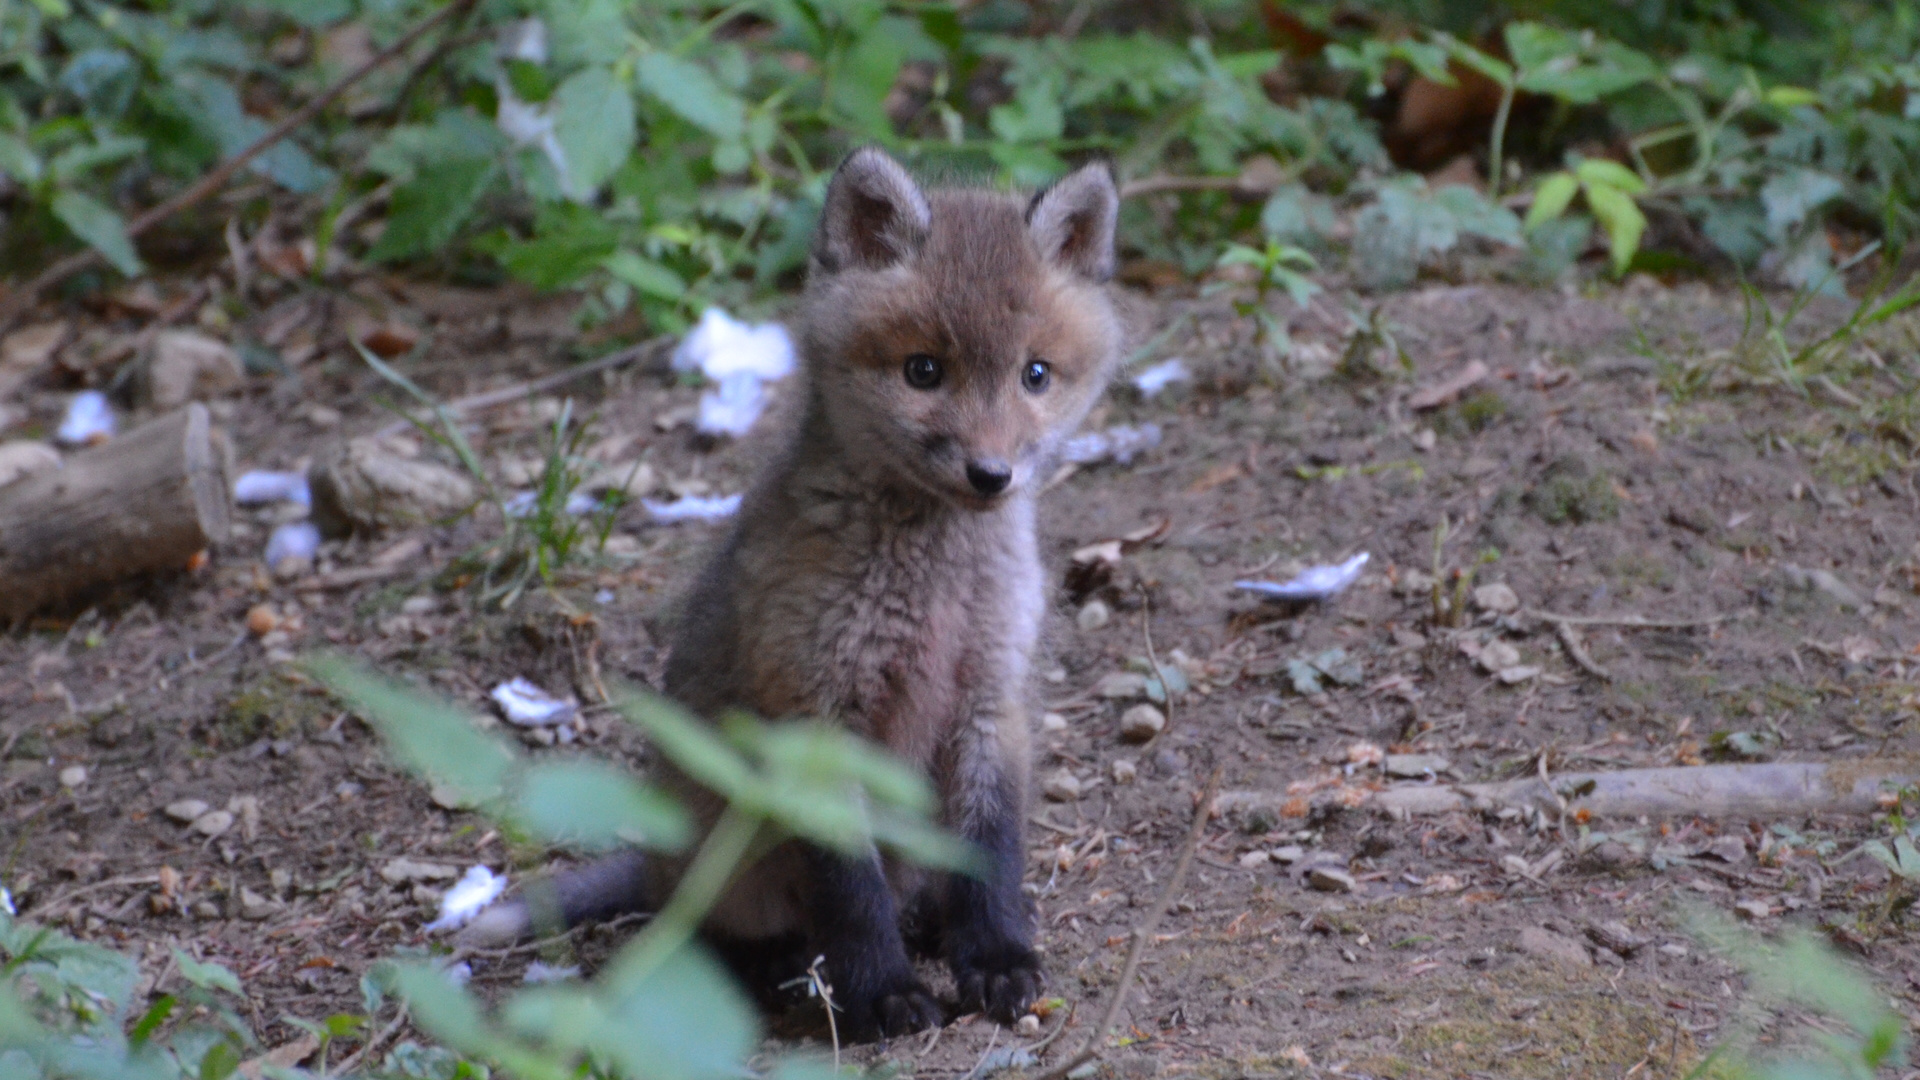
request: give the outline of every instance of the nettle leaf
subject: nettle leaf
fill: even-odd
[[[99,167],[131,158],[145,151],[147,145],[145,139],[123,136],[106,136],[96,141],[71,146],[57,153],[48,163],[48,170],[56,183],[63,184],[75,182]]]
[[[24,140],[14,135],[0,134],[0,173],[5,175],[22,184],[30,185],[38,182],[43,174],[45,165]]]
[[[1844,183],[1834,176],[1813,169],[1801,168],[1777,174],[1769,178],[1760,190],[1760,199],[1765,211],[1767,228],[1776,237],[1782,237],[1805,222],[1813,212],[1846,192]]]
[[[552,843],[603,850],[628,844],[669,851],[682,849],[691,836],[691,823],[684,809],[659,790],[640,784],[625,772],[607,763],[579,761],[537,763],[522,777],[516,802],[519,820],[538,837]]]
[[[608,986],[604,1020],[589,1036],[589,1047],[621,1066],[624,1074],[666,1080],[734,1080],[745,1073],[745,1061],[759,1043],[760,1031],[752,1006],[720,964],[704,948],[690,943],[682,947],[636,981]]]
[[[392,179],[410,181],[422,168],[454,161],[467,161],[496,157],[507,147],[506,138],[497,125],[469,108],[446,108],[438,112],[432,124],[396,125],[366,156],[368,169]]]
[[[1303,184],[1297,182],[1284,185],[1274,191],[1262,209],[1260,220],[1262,230],[1272,239],[1297,243],[1321,240],[1330,234],[1338,223],[1331,199],[1313,192]]]
[[[430,254],[444,248],[458,233],[499,173],[499,165],[493,160],[456,160],[422,169],[413,180],[393,191],[386,227],[367,255],[373,261],[394,261]]]
[[[663,301],[676,302],[686,297],[687,285],[680,275],[665,265],[631,251],[616,251],[604,261],[604,267],[614,277],[644,294]]]
[[[497,238],[475,243],[499,259],[508,272],[539,289],[557,289],[573,283],[600,268],[617,247],[617,237],[601,214],[587,207],[565,202],[544,205],[536,217],[534,237],[524,240]]]
[[[102,255],[116,269],[129,276],[141,274],[143,266],[126,233],[124,221],[115,210],[90,196],[67,188],[56,193],[51,203],[51,211],[72,233]]]
[[[1524,243],[1521,223],[1513,212],[1489,200],[1484,194],[1467,185],[1445,185],[1434,191],[1433,200],[1451,215],[1454,227],[1460,232],[1478,236],[1495,242],[1518,246]]]
[[[566,188],[575,199],[585,201],[619,168],[631,151],[636,137],[636,120],[631,92],[605,67],[589,67],[568,78],[552,95],[555,134],[567,162]]]
[[[232,156],[253,143],[269,129],[265,122],[244,112],[235,88],[228,82],[203,72],[187,72],[176,78],[171,85],[176,102],[199,130],[219,146],[223,155]],[[294,141],[284,139],[254,159],[247,168],[297,194],[311,193],[332,181],[334,173],[317,162]]]
[[[1526,230],[1531,231],[1550,221],[1557,219],[1566,212],[1578,190],[1578,180],[1574,174],[1563,171],[1546,177],[1536,189],[1533,201],[1524,223]]]
[[[1550,95],[1574,104],[1589,104],[1605,96],[1651,80],[1658,75],[1658,67],[1648,56],[1619,43],[1563,31],[1536,23],[1516,22],[1507,25],[1504,36],[1512,59],[1519,72],[1517,84],[1520,89]]]
[[[654,51],[642,55],[636,65],[636,79],[642,90],[681,118],[722,141],[738,141],[744,137],[746,126],[746,106],[740,98],[726,90],[707,69],[694,62],[667,52]]]
[[[375,675],[340,656],[322,655],[307,662],[308,671],[379,731],[406,766],[450,788],[466,800],[477,803],[497,798],[518,756],[504,742],[480,731],[464,713],[440,700]]]
[[[1589,181],[1585,189],[1588,205],[1609,238],[1613,270],[1617,277],[1625,273],[1638,249],[1647,224],[1644,214],[1627,192],[1605,183]]]
[[[887,16],[878,20],[857,37],[852,46],[841,56],[833,74],[831,101],[837,112],[846,118],[853,129],[871,138],[886,139],[892,136],[892,122],[885,109],[886,99],[909,52],[909,40],[922,36],[917,22],[900,16]]]
[[[241,996],[243,992],[240,982],[231,970],[220,964],[211,962],[201,962],[174,948],[172,953],[181,974],[189,983],[202,989],[223,990],[236,996]]]

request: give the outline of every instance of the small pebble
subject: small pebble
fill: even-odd
[[[204,919],[213,919],[220,918],[222,913],[219,907],[211,901],[203,900],[194,904],[191,909],[194,916]]]
[[[1063,714],[1056,712],[1049,711],[1043,713],[1041,717],[1041,727],[1043,731],[1052,732],[1057,732],[1065,730],[1069,724]]]
[[[167,805],[164,809],[166,816],[182,824],[190,824],[208,811],[209,807],[205,801],[190,798],[175,801]]]
[[[231,829],[236,819],[235,814],[226,810],[211,810],[197,817],[192,823],[193,830],[209,838],[217,838]]]
[[[1479,610],[1497,614],[1509,614],[1518,610],[1520,606],[1519,598],[1511,587],[1503,583],[1491,583],[1476,587],[1472,594],[1473,603]]]
[[[88,777],[87,769],[80,765],[73,765],[62,770],[59,774],[59,781],[62,787],[70,789],[77,788],[85,784]]]
[[[1271,861],[1287,865],[1299,862],[1305,855],[1304,849],[1298,845],[1286,845],[1272,850],[1268,853]]]
[[[1144,742],[1158,734],[1166,727],[1166,717],[1159,709],[1149,704],[1140,704],[1127,709],[1120,719],[1121,738],[1133,742]]]
[[[439,598],[427,595],[409,597],[401,604],[401,612],[408,615],[420,615],[431,614],[439,610],[441,604]]]
[[[1068,769],[1061,769],[1047,776],[1043,784],[1043,792],[1049,800],[1059,802],[1070,802],[1079,800],[1082,793],[1082,784]]]
[[[1021,1035],[1029,1037],[1040,1033],[1040,1018],[1030,1013],[1020,1017],[1016,1025],[1018,1031]]]
[[[1519,652],[1514,646],[1505,642],[1496,641],[1489,643],[1482,648],[1477,658],[1479,665],[1487,672],[1496,673],[1518,665],[1521,659]]]
[[[1264,850],[1256,850],[1243,853],[1239,858],[1239,865],[1245,869],[1255,869],[1268,865],[1271,860],[1268,852]]]
[[[1111,775],[1116,784],[1129,784],[1136,781],[1138,773],[1138,768],[1135,762],[1129,759],[1118,759],[1111,764]]]
[[[246,616],[246,628],[256,636],[262,637],[279,628],[283,620],[281,616],[271,604],[261,603],[250,608]]]
[[[242,887],[239,894],[240,912],[242,918],[255,921],[262,920],[270,916],[279,905],[249,888]]]
[[[1308,871],[1308,883],[1317,891],[1340,893],[1350,893],[1356,891],[1357,883],[1352,875],[1341,869],[1334,867],[1315,867]]]
[[[1752,921],[1762,920],[1770,917],[1773,913],[1769,904],[1765,900],[1755,900],[1740,901],[1734,905],[1735,911],[1741,918]]]
[[[1096,689],[1097,696],[1112,700],[1129,700],[1145,697],[1147,690],[1147,679],[1145,675],[1133,672],[1114,672],[1102,678]]]
[[[1108,605],[1102,601],[1096,599],[1088,602],[1080,609],[1076,617],[1076,623],[1082,631],[1091,632],[1105,627],[1111,620],[1112,612]]]

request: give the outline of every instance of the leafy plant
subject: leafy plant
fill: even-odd
[[[1285,292],[1296,306],[1304,306],[1319,289],[1308,275],[1318,267],[1311,254],[1295,246],[1271,238],[1262,249],[1238,244],[1229,245],[1215,264],[1221,269],[1247,265],[1254,270],[1252,298],[1232,301],[1237,314],[1254,322],[1256,347],[1267,357],[1283,360],[1291,354],[1291,344],[1284,319],[1273,314],[1269,298],[1276,292]],[[1221,282],[1208,288],[1213,291],[1234,287],[1232,282]]]
[[[836,726],[799,723],[766,725],[737,714],[712,729],[662,699],[626,692],[616,702],[621,716],[641,729],[681,771],[728,803],[689,863],[675,892],[649,923],[589,983],[540,985],[513,993],[493,1012],[429,961],[400,961],[382,974],[406,1002],[416,1024],[454,1052],[532,1080],[590,1075],[667,1076],[695,1079],[738,1075],[759,1045],[758,1023],[746,999],[694,935],[702,917],[746,860],[789,836],[853,855],[880,843],[926,865],[971,871],[976,864],[973,850],[927,823],[934,796],[922,778]],[[668,851],[684,849],[690,837],[689,818],[667,795],[608,764],[583,760],[527,760],[506,741],[481,731],[457,710],[365,672],[341,658],[311,660],[309,670],[379,730],[403,764],[542,842],[590,848],[632,845]],[[778,1076],[813,1076],[804,1060],[781,1062]]]

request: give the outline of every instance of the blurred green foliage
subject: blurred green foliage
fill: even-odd
[[[1258,177],[1242,189],[1178,190],[1129,201],[1125,234],[1135,253],[1203,273],[1229,242],[1316,239],[1321,249],[1351,250],[1361,285],[1391,287],[1468,235],[1530,250],[1529,273],[1560,270],[1582,249],[1554,219],[1599,223],[1619,271],[1634,264],[1649,210],[1685,218],[1728,260],[1810,286],[1829,270],[1828,222],[1901,246],[1920,224],[1920,13],[1913,0],[1542,0],[1512,4],[1435,0],[1284,4],[1285,27],[1254,0],[1186,0],[1182,3],[887,0],[482,0],[250,166],[251,184],[227,202],[249,230],[289,204],[347,259],[416,265],[415,272],[585,290],[590,319],[638,310],[652,327],[677,330],[706,303],[752,304],[800,269],[825,173],[850,146],[879,142],[931,173],[1031,186],[1091,152],[1112,155],[1124,177]],[[419,0],[12,0],[0,6],[0,255],[16,274],[73,242],[92,244],[120,274],[143,271],[122,216],[177,190],[434,9]],[[1514,102],[1527,106],[1519,191],[1544,172],[1555,209],[1521,236],[1509,210],[1466,188],[1421,194],[1390,163],[1380,137],[1395,91],[1414,72],[1442,81],[1477,72],[1501,87],[1502,108],[1486,129],[1494,192],[1512,188]],[[221,222],[205,209],[178,226],[217,259]],[[1595,182],[1594,157],[1613,159],[1639,183]]]

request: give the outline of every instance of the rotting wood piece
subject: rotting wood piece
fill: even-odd
[[[1395,816],[1505,807],[1538,808],[1552,815],[1584,809],[1596,817],[1679,816],[1726,817],[1768,817],[1820,813],[1866,813],[1878,808],[1888,793],[1920,778],[1920,760],[1900,757],[1793,763],[1760,763],[1650,768],[1554,775],[1546,782],[1536,777],[1498,783],[1449,785],[1399,785],[1374,793],[1366,804]]]
[[[229,453],[225,436],[211,426],[206,406],[194,402],[114,440],[73,456],[59,469],[35,475],[0,490],[0,620],[15,621],[90,588],[137,574],[186,568],[195,555],[227,537],[232,513]]]

